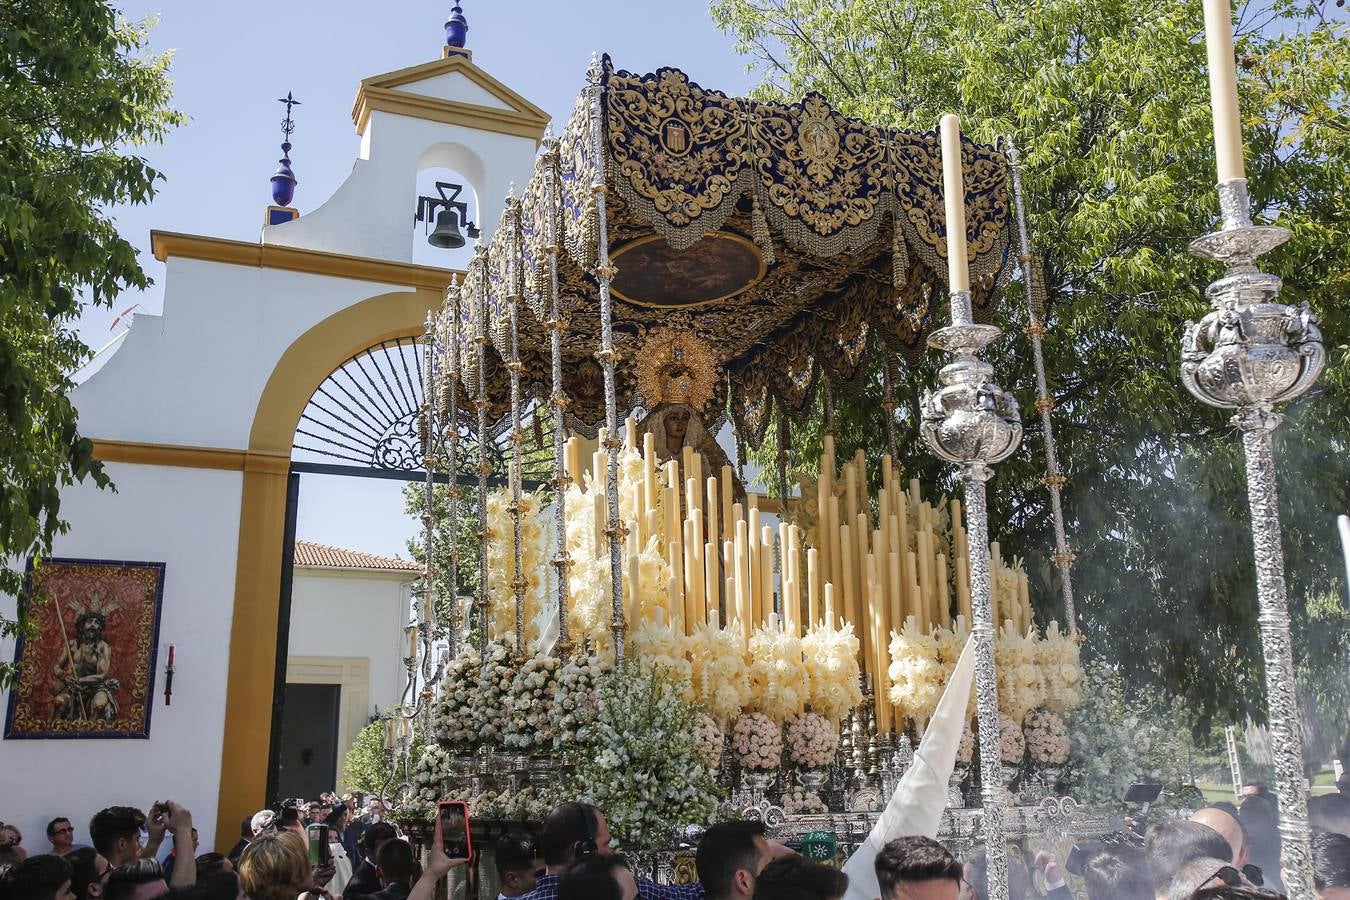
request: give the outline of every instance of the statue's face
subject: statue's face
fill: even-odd
[[[82,642],[91,643],[97,642],[101,637],[102,626],[97,619],[91,618],[85,621],[81,634]]]
[[[665,415],[663,422],[668,436],[683,441],[686,434],[691,413],[688,408],[678,408],[672,410]]]

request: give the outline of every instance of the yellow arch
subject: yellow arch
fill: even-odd
[[[422,289],[376,295],[321,321],[291,344],[279,359],[263,391],[253,420],[244,468],[235,597],[229,649],[229,665],[216,836],[218,850],[233,845],[240,821],[265,806],[275,669],[287,474],[295,431],[304,408],[320,383],[352,355],[383,340],[421,334],[427,312],[439,306],[442,298],[438,291]]]

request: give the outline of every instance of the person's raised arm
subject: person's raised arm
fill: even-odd
[[[175,858],[172,871],[169,875],[169,885],[174,888],[187,887],[195,884],[197,876],[195,858],[196,851],[192,837],[193,826],[191,813],[184,807],[172,801],[167,801],[167,829],[173,836]]]
[[[443,844],[440,817],[437,816],[432,845],[429,853],[428,864],[409,895],[408,900],[434,900],[437,884],[453,869],[468,865],[469,859],[465,858],[452,859],[446,856],[443,850]]]

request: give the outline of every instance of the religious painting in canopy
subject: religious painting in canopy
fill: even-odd
[[[476,338],[480,334],[502,360],[517,354],[523,390],[541,403],[549,397],[555,302],[568,428],[592,437],[605,419],[604,390],[596,354],[601,342],[600,245],[607,249],[618,415],[699,399],[693,412],[710,433],[731,418],[742,440],[756,447],[776,414],[805,416],[825,382],[836,391],[852,390],[877,373],[882,355],[914,361],[944,314],[947,247],[938,134],[875,126],[840,114],[818,93],[786,105],[734,97],[701,87],[676,68],[640,75],[615,69],[607,56],[597,61],[560,137],[546,138],[533,175],[520,196],[508,200],[501,224],[446,300],[437,344],[459,355],[461,409],[471,418],[477,389]],[[975,316],[986,319],[1012,264],[1007,160],[997,148],[963,141],[968,256]],[[671,341],[674,334],[712,363],[701,383],[649,377],[653,359],[662,359],[663,372],[688,369]],[[485,363],[484,400],[495,417],[509,409],[508,378],[493,377],[491,359]],[[664,396],[652,396],[652,384],[673,386]]]
[[[37,633],[32,639],[19,638],[15,658],[20,674],[10,693],[5,738],[149,738],[165,563],[61,559],[47,559],[29,569],[27,593]]]

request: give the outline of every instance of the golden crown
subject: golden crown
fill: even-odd
[[[719,376],[718,366],[711,348],[692,332],[663,328],[650,331],[643,342],[637,361],[637,385],[647,403],[653,407],[663,404],[684,404],[701,411],[715,396],[717,380]]]

